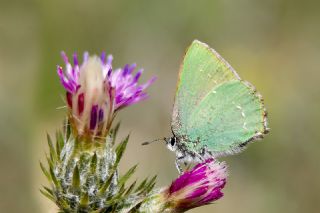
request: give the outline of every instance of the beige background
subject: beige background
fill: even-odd
[[[118,118],[122,120],[121,137],[132,131],[132,135],[127,153],[121,165],[122,170],[138,162],[139,168],[136,177],[159,174],[158,186],[168,185],[177,175],[173,162],[174,156],[161,143],[146,147],[139,146],[142,141],[170,135],[170,120],[178,69],[185,48],[196,38],[209,44],[224,56],[243,78],[253,83],[263,95],[269,112],[271,132],[264,140],[252,145],[244,152],[239,155],[225,158],[229,165],[230,175],[225,190],[225,197],[213,205],[196,209],[190,212],[221,212],[254,213],[287,212],[294,213],[319,211],[320,172],[319,165],[320,89],[319,85],[320,71],[320,25],[319,1],[277,0],[262,1],[252,0],[199,0],[161,1],[139,0],[134,1],[80,0],[57,0],[53,1],[33,0],[26,1],[10,0],[0,0],[0,170],[0,212],[55,212],[55,207],[39,193],[38,189],[46,182],[39,169],[38,162],[43,159],[46,148],[45,132],[53,133],[60,125],[65,111],[55,109],[64,104],[61,97],[63,91],[55,72],[56,64],[62,64],[59,53],[63,49],[69,54],[88,50],[92,53],[100,53],[102,49],[113,54],[115,67],[134,62],[145,68],[144,81],[154,75],[158,76],[157,82],[149,89],[150,99],[144,102],[124,110]]]

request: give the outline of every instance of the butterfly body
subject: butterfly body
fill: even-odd
[[[202,161],[210,157],[217,157],[237,153],[241,151],[250,142],[263,137],[268,132],[266,114],[262,97],[251,84],[242,80],[233,68],[215,51],[200,41],[194,41],[187,51],[180,69],[179,77],[175,99],[171,124],[173,137],[166,140],[168,148],[176,152],[177,158],[183,161]],[[175,144],[171,143],[174,138]]]

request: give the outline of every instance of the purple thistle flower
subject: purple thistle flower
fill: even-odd
[[[136,64],[128,65],[128,64],[122,69],[118,69],[112,72],[112,71],[107,74],[108,78],[107,87],[110,91],[109,94],[111,100],[114,100],[114,112],[125,107],[136,103],[147,98],[148,97],[144,90],[152,84],[156,79],[155,77],[152,78],[147,82],[145,84],[139,85],[138,84],[139,79],[143,71],[142,69],[138,70],[134,76],[133,73],[136,67]]]
[[[226,167],[225,163],[220,163],[212,159],[206,161],[197,165],[189,171],[185,172],[171,184],[171,186],[164,191],[167,197],[167,201],[171,204],[173,209],[175,209],[175,212],[182,212],[200,206],[209,204],[221,198],[224,195],[221,191],[225,186],[227,174]]]
[[[112,64],[113,57],[103,52],[100,57],[94,56],[90,57],[86,51],[83,55],[83,61],[80,65],[77,54],[73,54],[73,66],[70,62],[66,54],[62,51],[61,55],[65,64],[65,70],[60,66],[57,67],[57,72],[60,79],[61,83],[66,90],[66,101],[70,111],[70,123],[75,126],[79,135],[87,134],[95,136],[105,136],[110,128],[117,111],[125,107],[136,103],[147,98],[147,94],[143,91],[154,82],[155,78],[150,79],[147,83],[138,86],[138,81],[142,73],[142,69],[133,75],[136,65],[127,65],[122,69],[112,70]]]

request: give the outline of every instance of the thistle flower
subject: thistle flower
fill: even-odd
[[[145,99],[147,95],[144,91],[154,80],[154,78],[142,85],[138,85],[142,70],[133,75],[135,65],[127,65],[122,69],[118,69],[113,73],[112,68],[112,56],[102,53],[100,57],[94,56],[89,57],[88,53],[84,53],[83,62],[79,64],[77,55],[73,54],[73,66],[69,61],[68,57],[62,51],[62,57],[66,65],[64,69],[58,65],[57,71],[61,82],[66,91],[66,99],[68,110],[68,125],[64,125],[63,131],[58,131],[55,138],[55,146],[52,138],[48,135],[49,154],[47,157],[48,169],[40,162],[41,169],[50,183],[51,187],[43,187],[41,193],[56,203],[60,212],[135,212],[148,194],[153,190],[156,178],[146,179],[136,186],[137,180],[128,186],[127,181],[136,170],[137,165],[133,166],[122,176],[118,170],[118,166],[128,143],[129,137],[116,144],[116,138],[119,127],[119,123],[114,128],[111,124],[117,112],[121,109]]]
[[[65,71],[60,65],[56,68],[61,82],[66,91],[66,100],[69,110],[69,121],[76,131],[77,135],[105,137],[109,130],[117,112],[119,110],[125,107],[136,103],[147,98],[147,94],[144,90],[154,82],[155,78],[150,79],[147,83],[138,86],[138,81],[142,73],[141,69],[133,76],[133,72],[136,67],[135,64],[125,66],[116,70],[113,73],[112,65],[113,55],[108,56],[103,52],[100,57],[94,56],[89,57],[87,52],[84,53],[82,65],[80,64],[76,54],[73,55],[73,67],[66,54],[62,51],[61,55],[65,63]]]
[[[194,167],[191,171],[187,171],[174,181],[171,185],[166,191],[168,198],[172,203],[174,207],[177,211],[183,211],[200,206],[208,204],[221,198],[224,195],[221,191],[225,186],[227,174],[226,169],[226,165],[223,163],[219,163],[213,159],[209,159],[203,163],[201,163]]]
[[[153,195],[149,200],[149,201],[142,206],[142,211],[151,212],[184,212],[190,209],[198,207],[203,205],[207,205],[221,198],[224,195],[221,191],[225,186],[227,174],[226,167],[225,163],[220,163],[212,159],[206,161],[198,164],[193,168],[189,171],[184,172],[181,176],[174,180],[170,186]]]

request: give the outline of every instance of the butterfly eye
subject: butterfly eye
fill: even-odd
[[[176,138],[172,137],[170,140],[171,147],[172,146],[174,146],[176,141]]]

